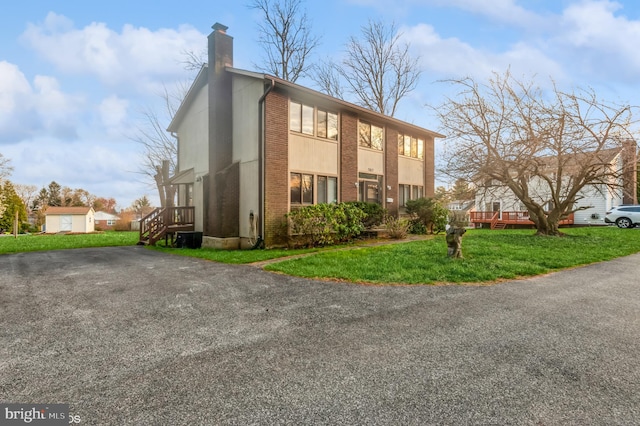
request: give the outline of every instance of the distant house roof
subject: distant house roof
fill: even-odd
[[[118,220],[120,216],[102,211],[99,211],[95,213],[95,219],[96,221],[107,220]]]
[[[85,215],[89,213],[92,209],[92,207],[57,207],[51,206],[46,209],[46,215]]]
[[[451,210],[455,209],[460,210],[468,210],[474,207],[475,201],[476,200],[454,200],[450,202],[449,202],[447,206],[447,208]]]

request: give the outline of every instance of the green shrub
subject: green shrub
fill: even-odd
[[[365,215],[364,220],[363,218],[362,223],[365,229],[370,229],[378,226],[384,223],[385,219],[386,211],[380,204],[375,203],[371,203],[360,201],[349,201],[342,204],[347,204],[352,205],[356,207],[362,211]]]
[[[356,206],[348,203],[320,204],[302,207],[291,211],[286,216],[289,223],[289,233],[292,238],[292,245],[310,247],[323,246],[352,240],[364,230],[362,223],[365,213]]]
[[[411,216],[412,230],[424,230],[423,234],[429,232],[434,233],[443,232],[448,222],[448,210],[441,205],[438,201],[432,198],[423,198],[406,201],[406,211]]]
[[[418,221],[414,219],[413,219],[409,221],[409,233],[419,235],[423,235],[428,233],[426,226],[423,223]]]

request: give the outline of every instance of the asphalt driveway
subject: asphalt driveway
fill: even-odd
[[[271,274],[253,266],[233,266],[164,254],[138,247],[121,247],[0,255],[0,402],[33,403],[70,403],[70,412],[82,419],[81,425],[336,424],[401,424],[628,425],[640,423],[640,255],[521,281],[489,286],[369,286],[315,281]]]

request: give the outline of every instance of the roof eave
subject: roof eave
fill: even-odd
[[[207,64],[203,64],[196,77],[190,87],[166,130],[173,133],[177,132],[179,125],[185,116],[189,106],[193,101],[201,88],[205,86],[208,81],[208,68]]]
[[[268,74],[263,74],[245,70],[229,67],[225,67],[226,71],[236,74],[251,77],[258,79],[262,79],[269,82],[273,81],[275,84],[289,88],[310,95],[319,97],[329,102],[335,103],[350,111],[356,112],[361,115],[368,115],[384,121],[390,122],[405,128],[410,128],[421,133],[425,133],[435,138],[445,138],[446,136],[434,131],[403,121],[371,110],[326,94]]]

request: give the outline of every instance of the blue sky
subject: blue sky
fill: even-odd
[[[15,169],[11,179],[14,183],[44,186],[53,180],[64,186],[85,189],[98,196],[115,197],[121,209],[146,193],[157,205],[155,190],[136,173],[141,148],[128,138],[140,124],[145,107],[162,111],[159,94],[165,86],[171,91],[194,76],[183,68],[184,50],[201,51],[206,48],[206,37],[216,21],[228,26],[228,34],[234,37],[234,67],[253,70],[261,55],[256,33],[259,16],[242,1],[127,1],[113,0],[109,2],[28,0],[3,4],[0,16],[0,153],[11,160]],[[339,61],[349,37],[357,34],[368,19],[383,19],[395,22],[415,55],[420,57],[421,84],[402,104],[395,117],[438,131],[438,125],[424,105],[440,105],[448,87],[437,81],[469,75],[483,82],[493,71],[502,73],[508,68],[517,76],[537,76],[543,83],[551,77],[563,88],[592,86],[603,100],[640,105],[640,2],[599,0],[394,0],[308,0],[306,6],[315,33],[322,39],[313,61],[329,58]],[[299,79],[298,83],[314,87],[311,82]]]

